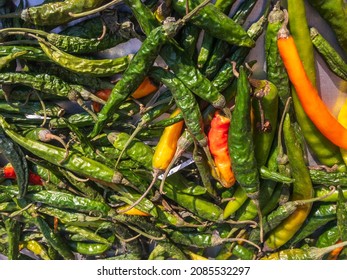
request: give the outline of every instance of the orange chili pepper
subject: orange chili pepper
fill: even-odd
[[[290,80],[296,91],[301,104],[306,114],[321,133],[334,144],[343,149],[347,149],[347,129],[343,127],[331,113],[320,97],[318,91],[310,81],[305,71],[297,50],[293,37],[289,33],[288,29],[284,26],[279,30],[277,43],[279,51]]]
[[[135,208],[132,208],[124,212],[122,212],[122,214],[136,216],[151,216],[151,215]],[[120,207],[116,210],[121,211],[128,208],[129,206],[130,205],[127,205]]]
[[[184,123],[184,121],[180,121],[176,123],[166,127],[163,132],[160,138],[156,147],[152,162],[152,167],[153,165],[154,170],[158,170],[165,171],[168,166],[176,152],[178,138],[180,137]],[[174,117],[180,113],[180,109],[176,109],[171,115],[170,117]]]
[[[158,85],[157,85],[148,77],[146,77],[140,85],[131,96],[136,99],[138,99],[147,96],[152,93],[158,90]],[[112,89],[101,89],[95,93],[95,95],[103,100],[107,101],[112,91]],[[94,112],[98,113],[101,109],[101,104],[100,104],[96,102],[92,102],[92,105]]]
[[[341,252],[344,248],[345,247],[340,247],[338,248],[337,248],[330,252],[327,259],[330,260],[336,260]],[[335,243],[337,244],[342,242],[343,241],[339,240]]]
[[[228,132],[230,123],[230,119],[223,116],[217,111],[214,116],[211,122],[211,126],[208,135],[208,142],[209,148],[214,159],[217,170],[220,174],[219,175],[224,187],[228,188],[234,185],[236,180],[231,166],[231,159],[229,154],[228,145]]]

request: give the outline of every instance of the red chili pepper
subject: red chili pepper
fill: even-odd
[[[225,187],[229,187],[233,186],[235,182],[235,178],[231,166],[231,160],[228,149],[228,134],[230,119],[223,116],[217,111],[214,116],[211,122],[211,126],[210,130],[208,134],[208,142],[209,148],[214,159],[220,179],[224,186]]]
[[[17,179],[16,174],[13,167],[9,165],[6,166],[0,169],[0,177],[7,179]],[[29,184],[34,185],[43,185],[42,180],[40,176],[30,171],[29,174]]]

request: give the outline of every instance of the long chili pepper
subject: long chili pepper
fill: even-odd
[[[316,28],[312,27],[311,29],[310,27],[310,34],[312,42],[316,49],[320,54],[327,64],[328,67],[339,77],[345,80],[347,80],[347,65],[344,60],[336,50],[330,44]]]
[[[62,117],[65,113],[65,109],[58,105],[53,103],[45,103],[45,112],[43,112],[42,107],[42,106],[39,102],[29,101],[25,104],[22,104],[18,102],[13,102],[11,103],[0,101],[0,108],[1,112],[11,113],[16,114],[30,115],[32,114],[37,115],[41,115],[46,114],[46,116],[55,117]]]
[[[267,79],[274,84],[275,84],[278,90],[278,95],[281,101],[280,111],[281,115],[284,106],[287,100],[290,95],[289,79],[282,61],[278,50],[277,43],[277,38],[278,32],[282,26],[285,17],[283,12],[280,7],[280,2],[278,1],[273,8],[268,17],[268,24],[266,29],[265,40],[265,52],[267,69],[266,70],[267,75]]]
[[[196,25],[210,33],[215,37],[228,43],[243,46],[252,47],[255,45],[253,40],[249,37],[247,33],[241,26],[237,24],[212,4],[209,4],[205,7],[191,19],[192,23]],[[186,12],[186,6],[185,1],[181,0],[172,0],[173,7],[180,15],[184,15]],[[199,5],[203,1],[195,0],[188,0],[189,7],[194,8]]]
[[[228,145],[228,132],[230,124],[230,119],[223,116],[217,111],[214,117],[211,122],[210,127],[208,134],[208,145],[215,162],[217,171],[220,173],[220,177],[225,187],[230,187],[234,185],[236,181],[231,165],[231,159],[229,154]]]
[[[163,132],[156,146],[152,161],[152,165],[155,171],[157,169],[163,171],[167,168],[170,162],[176,151],[178,138],[179,138],[182,132],[184,121],[181,121],[166,127]],[[174,117],[180,113],[180,109],[176,109],[171,115],[170,117]]]
[[[344,127],[347,128],[347,123],[346,119],[347,115],[347,99],[342,106],[338,114],[337,119],[340,124]],[[341,151],[342,158],[345,164],[347,164],[347,150],[342,148],[340,148],[340,153]]]
[[[25,157],[24,153],[15,141],[12,140],[3,135],[0,134],[0,151],[11,164],[15,170],[16,176],[17,181],[20,189],[18,196],[19,198],[23,198],[26,194],[29,182],[29,171],[28,164]]]
[[[254,153],[254,145],[251,133],[251,122],[250,118],[251,98],[251,91],[246,72],[242,65],[239,69],[239,74],[237,88],[237,93],[235,101],[235,107],[232,114],[232,120],[230,124],[229,135],[229,152],[232,160],[232,167],[237,181],[246,192],[248,196],[253,199],[257,198],[259,190],[259,174],[257,169],[257,165]]]
[[[292,200],[305,199],[309,199],[313,197],[313,191],[312,184],[307,167],[303,158],[302,152],[298,145],[297,139],[295,133],[291,124],[289,115],[286,113],[283,129],[284,136],[287,153],[292,172],[292,176],[295,180],[293,183],[293,192],[291,198]],[[264,245],[271,250],[279,248],[287,242],[300,228],[306,219],[311,209],[312,203],[309,203],[299,208],[290,216],[271,232]]]
[[[185,23],[189,19],[209,1],[206,1],[183,18],[174,23],[167,23],[154,29],[147,37],[145,41],[142,44],[139,50],[130,62],[129,66],[113,89],[110,98],[98,115],[98,119],[94,126],[93,130],[90,135],[90,137],[95,137],[101,130],[111,115],[121,103],[133,93],[143,80],[152,66],[162,47],[165,43],[170,42],[172,38]]]
[[[289,36],[287,31],[283,30],[283,39],[277,40],[277,43],[281,57],[282,57],[280,45],[286,45],[286,53],[291,55],[290,61],[295,64],[294,72],[300,76],[300,84],[294,84],[290,76],[293,72],[287,68],[285,59],[282,59],[293,86],[292,94],[295,114],[297,121],[300,126],[305,139],[312,152],[319,162],[328,166],[342,163],[341,156],[335,143],[325,135],[316,123],[323,118],[321,116],[315,120],[312,119],[313,116],[307,110],[307,102],[301,99],[300,94],[304,91],[309,103],[318,106],[322,106],[322,108],[310,107],[319,113],[323,108],[323,112],[327,113],[327,109],[317,95],[313,94],[316,91],[315,86],[316,81],[315,72],[314,51],[309,32],[308,24],[306,19],[304,1],[291,1],[288,2],[288,12],[291,17],[290,29],[293,36]],[[299,66],[307,74],[306,78],[297,70]],[[284,26],[288,23],[288,15],[285,15]],[[310,94],[305,93],[309,92],[317,98],[318,105]],[[297,52],[294,50],[289,50],[289,45],[297,48]],[[305,88],[307,81],[311,81],[309,88]],[[324,117],[326,125],[331,115],[328,113],[328,120]],[[298,60],[294,61],[293,60],[296,55]],[[281,38],[282,29],[279,32]],[[289,37],[288,41],[284,38]],[[329,124],[328,127],[334,127]]]
[[[49,61],[48,57],[45,54],[40,48],[35,47],[31,46],[13,45],[5,45],[4,43],[0,43],[0,55],[1,57],[6,56],[8,56],[14,53],[17,53],[26,52],[21,55],[21,58],[28,60],[39,61],[45,61],[45,62]]]
[[[23,20],[34,24],[40,26],[54,26],[66,23],[75,19],[69,13],[79,13],[90,10],[99,6],[105,1],[103,0],[92,0],[94,1],[86,0],[79,1],[65,0],[67,1],[53,3],[49,3],[27,8],[23,10],[19,13],[9,14],[2,17],[19,17]]]
[[[347,17],[346,5],[345,1],[341,0],[308,0],[309,4],[313,6],[323,18],[330,26],[333,30],[335,34],[339,44],[347,52],[347,36],[346,24],[345,24]]]
[[[279,31],[278,44],[279,50],[290,79],[296,90],[297,95],[304,110],[307,115],[322,134],[334,144],[342,148],[347,149],[347,131],[335,118],[330,112],[327,107],[321,99],[317,90],[308,78],[295,45],[293,37],[290,36],[288,31],[285,27]],[[317,115],[319,112],[319,118]],[[324,119],[324,122],[320,121]]]
[[[71,36],[54,33],[50,33],[40,30],[36,29],[24,28],[7,28],[0,31],[3,33],[15,31],[19,31],[26,32],[39,35],[47,39],[47,41],[56,47],[68,53],[81,54],[88,53],[92,53],[104,50],[115,46],[119,44],[124,42],[129,39],[118,34],[115,34],[106,41],[104,37],[101,41],[97,38],[91,39],[83,38],[75,36]],[[125,24],[129,27],[129,22]],[[125,26],[119,28],[125,29]],[[126,32],[123,33],[126,34]]]
[[[32,75],[34,74],[24,73],[11,72],[7,73],[0,73],[0,82],[4,84],[17,84],[17,83],[25,85],[48,94],[60,96],[64,96],[66,98],[73,98],[74,95],[79,94],[86,100],[92,100],[100,103],[105,105],[105,101],[95,96],[84,88],[78,85],[71,85],[65,82],[58,77],[52,75],[42,74]],[[76,91],[79,90],[79,92]]]

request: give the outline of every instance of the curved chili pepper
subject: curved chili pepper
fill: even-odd
[[[293,183],[293,193],[290,199],[294,200],[309,199],[313,197],[313,191],[312,184],[307,167],[303,158],[301,149],[298,149],[298,144],[288,113],[286,113],[283,129],[285,143],[287,150],[288,159],[292,170],[292,176],[295,180]],[[270,249],[277,249],[286,243],[300,228],[305,221],[311,209],[312,203],[308,203],[298,208],[291,216],[290,216],[271,232],[266,241],[265,246]]]
[[[319,96],[317,89],[314,86],[309,80],[298,53],[296,46],[293,39],[285,29],[279,32],[278,44],[279,50],[290,79],[295,89],[303,109],[312,122],[324,136],[337,146],[347,149],[347,131],[335,118],[330,112]],[[319,118],[317,115],[319,112]],[[324,119],[324,122],[320,121]]]

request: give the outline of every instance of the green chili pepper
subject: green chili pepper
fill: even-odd
[[[347,35],[346,37],[347,32],[345,23],[347,18],[346,3],[342,0],[336,0],[338,1],[330,0],[323,1],[321,0],[309,0],[309,4],[311,4],[319,13],[323,18],[330,26],[333,30],[340,45],[347,52]]]
[[[254,42],[247,34],[240,25],[237,24],[212,4],[209,4],[205,7],[191,19],[192,23],[207,31],[213,36],[230,44],[234,44],[242,46],[252,47],[255,45]],[[174,0],[172,3],[174,8],[180,15],[184,15],[186,11],[185,1],[181,0]],[[189,0],[189,7],[194,8],[199,5],[202,1],[194,0]]]
[[[314,205],[309,216],[308,217],[305,223],[302,227],[294,236],[289,242],[288,246],[294,247],[299,242],[308,236],[312,234],[317,230],[324,227],[328,223],[336,219],[336,208],[337,208],[335,204],[321,204],[317,205]]]
[[[311,29],[310,27],[310,33],[312,42],[316,49],[324,59],[328,66],[336,75],[345,80],[347,80],[347,65],[344,60],[334,48],[330,44],[319,32],[317,29],[312,27]]]
[[[252,82],[256,85],[252,102],[252,107],[254,111],[255,118],[253,132],[254,130],[254,143],[255,155],[257,162],[258,167],[265,165],[267,161],[271,147],[275,134],[277,125],[278,109],[278,91],[276,86],[269,81],[263,80],[261,81],[256,81]]]
[[[36,6],[27,8],[21,11],[20,16],[22,20],[27,21],[39,26],[55,26],[66,23],[74,19],[76,19],[69,14],[72,13],[80,13],[86,11],[91,10],[99,6],[103,3],[103,0],[92,0],[94,1],[87,0],[77,1],[68,0],[63,2],[49,3],[43,4]]]
[[[7,67],[10,62],[27,53],[26,51],[21,51],[23,52],[18,52],[12,53],[6,56],[2,57],[0,57],[0,70],[1,70],[6,67]]]
[[[9,104],[8,102],[4,102],[0,101],[0,108],[1,112],[11,113],[18,114],[23,114],[25,115],[30,114],[41,115],[46,114],[47,117],[60,117],[64,115],[65,111],[62,107],[56,104],[52,103],[45,103],[45,110],[42,109],[42,105],[38,102],[35,102],[31,101],[25,104],[13,103]]]
[[[250,197],[254,199],[258,196],[259,190],[259,174],[257,169],[257,165],[254,152],[254,145],[251,130],[250,110],[251,106],[251,91],[246,72],[242,65],[239,69],[239,74],[237,87],[238,91],[235,100],[235,107],[232,116],[229,132],[229,150],[232,160],[232,168],[237,181],[247,194]]]
[[[343,186],[347,186],[347,173],[345,172],[327,172],[323,170],[310,169],[309,171],[312,182],[317,185],[325,185],[329,186],[331,185],[338,186],[336,185]]]
[[[70,209],[80,211],[88,212],[92,212],[100,214],[104,216],[107,215],[111,208],[105,203],[74,195],[67,193],[58,192],[50,191],[41,191],[36,193],[29,193],[26,197],[30,200],[43,203],[54,207]]]
[[[267,76],[268,80],[275,84],[278,90],[278,95],[281,101],[281,112],[287,100],[290,95],[290,91],[289,80],[285,69],[282,61],[280,57],[277,45],[277,36],[278,32],[283,25],[284,17],[284,13],[280,7],[280,2],[278,1],[270,13],[268,17],[268,24],[266,29],[265,42],[265,52],[267,69]]]
[[[326,228],[318,237],[316,241],[315,246],[319,248],[322,248],[333,245],[334,244],[338,241],[340,237],[340,233],[336,224],[336,222],[335,222],[326,227]]]
[[[75,258],[74,254],[70,251],[70,249],[67,245],[65,240],[62,237],[62,236],[52,230],[48,224],[42,217],[38,216],[35,218],[36,224],[49,244],[56,250],[57,250],[60,255],[65,259],[71,260],[75,259]]]
[[[347,231],[346,227],[347,219],[347,205],[345,196],[340,187],[339,186],[337,187],[338,191],[338,199],[336,209],[337,223],[338,231],[339,229],[340,238],[342,241],[346,241],[347,239]]]
[[[14,53],[22,53],[24,54],[20,57],[28,60],[41,61],[45,61],[45,62],[49,61],[48,57],[45,54],[40,48],[32,47],[32,46],[12,45],[8,45],[0,44],[0,56],[8,56]]]
[[[293,192],[291,198],[293,200],[311,199],[313,196],[313,191],[311,179],[300,148],[293,128],[291,124],[289,115],[286,112],[283,128],[285,142],[288,158],[292,172],[292,176],[295,181],[293,183]],[[305,221],[311,210],[312,202],[301,206],[290,216],[271,232],[267,240],[265,245],[272,249],[278,248],[285,244],[300,228]]]
[[[21,230],[21,223],[13,219],[8,218],[4,220],[8,238],[8,251],[7,256],[9,260],[18,260],[19,256],[19,246]]]
[[[0,151],[6,158],[10,162],[14,169],[16,174],[16,178],[19,186],[18,198],[23,198],[26,194],[29,182],[29,170],[27,162],[24,154],[20,147],[12,140],[3,135],[0,134]]]
[[[102,104],[106,103],[99,98],[95,96],[84,88],[78,85],[71,85],[65,82],[58,77],[52,75],[42,74],[38,74],[20,73],[14,72],[12,73],[0,73],[0,82],[4,84],[22,84],[30,87],[45,93],[53,95],[60,96],[74,100],[76,99],[76,95],[80,95],[84,98],[93,100]]]
[[[261,178],[264,179],[269,179],[278,182],[282,183],[289,184],[294,182],[294,179],[291,178],[274,171],[269,170],[267,167],[263,166],[259,168],[259,170]]]
[[[182,30],[181,32],[180,39],[180,44],[185,51],[187,57],[191,57],[194,58],[196,54],[197,49],[196,46],[200,32],[200,30],[197,26],[188,23]]]

